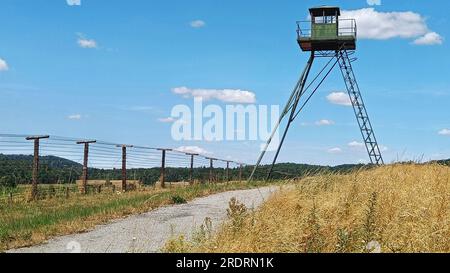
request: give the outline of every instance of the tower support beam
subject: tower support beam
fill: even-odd
[[[295,117],[300,99],[304,93],[305,91],[305,86],[312,66],[314,61],[314,52],[312,52],[309,60],[303,74],[295,96],[295,99],[291,108],[291,112],[284,132],[282,137],[271,165],[266,177],[266,179],[269,179],[272,173],[274,165],[275,165],[284,142],[290,127],[292,123],[295,119]]]
[[[266,179],[270,179],[273,169],[285,140],[288,132],[291,125],[298,115],[304,108],[314,94],[329,75],[338,63],[344,79],[360,129],[371,163],[379,165],[384,163],[377,141],[360,92],[351,64],[354,60],[349,57],[353,52],[349,52],[343,48],[332,52],[311,52],[311,56],[294,90],[289,99],[284,111],[281,113],[280,118],[273,131],[252,172],[249,181],[253,179],[254,175],[262,160],[271,142],[281,123],[290,111],[289,119],[287,120],[287,124],[277,149],[272,163],[269,168]],[[331,59],[307,87],[305,85],[315,57],[324,57]],[[334,65],[331,66],[322,78],[322,79],[304,102],[300,108],[299,103],[302,97],[326,69],[333,59],[335,59]]]
[[[290,97],[273,130],[271,135],[267,141],[254,167],[250,176],[249,177],[248,181],[252,180],[257,169],[260,165],[273,139],[286,115],[291,111],[291,115],[289,120],[293,119],[292,118],[292,112],[294,105],[298,105],[298,102],[304,90],[306,80],[312,66],[314,59],[314,52],[311,52],[310,58],[293,91],[290,96]],[[285,130],[285,135],[286,135],[290,125],[291,121],[289,121],[287,126]],[[278,153],[281,148],[282,142],[277,149]]]

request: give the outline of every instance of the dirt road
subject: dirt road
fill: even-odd
[[[115,221],[105,225],[98,226],[90,232],[59,237],[51,240],[45,244],[33,247],[14,250],[9,252],[38,253],[66,253],[71,252],[94,253],[119,253],[136,252],[140,253],[159,252],[166,242],[171,236],[183,234],[189,237],[204,221],[207,216],[212,220],[213,228],[215,228],[225,219],[229,200],[234,197],[249,208],[256,208],[275,191],[280,187],[265,187],[265,188],[227,192],[196,199],[186,204],[163,207],[143,214],[131,216],[127,218]]]

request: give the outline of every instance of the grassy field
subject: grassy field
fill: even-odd
[[[68,198],[55,198],[42,200],[34,202],[22,202],[0,206],[0,252],[8,249],[34,245],[45,241],[54,236],[86,231],[99,224],[128,215],[147,211],[168,204],[181,202],[214,193],[238,189],[253,188],[265,184],[260,182],[246,183],[233,182],[232,183],[196,185],[187,187],[166,189],[149,188],[139,191],[117,194],[107,193],[85,196],[77,194],[72,195]]]
[[[217,233],[211,233],[204,227],[194,236],[192,241],[187,241],[182,238],[175,238],[167,243],[165,250],[169,252],[299,252],[386,252],[390,253],[401,252],[450,252],[450,168],[438,165],[393,165],[346,175],[325,175],[304,179],[290,189],[276,194],[256,211],[252,212],[235,202],[231,202],[228,212],[229,220]]]
[[[21,184],[14,188],[10,188],[0,187],[0,206],[10,202],[11,196],[13,202],[22,202],[29,199],[31,195],[31,190],[32,188],[30,184]],[[38,190],[42,198],[53,196],[65,196],[68,189],[70,195],[79,191],[76,184],[38,184]]]

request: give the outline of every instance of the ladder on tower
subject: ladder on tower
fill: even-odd
[[[361,94],[352,66],[352,59],[350,59],[349,54],[346,50],[341,50],[338,52],[339,56],[338,60],[341,72],[344,79],[345,83],[361,132],[364,142],[370,158],[372,164],[378,164],[376,165],[384,164],[380,149],[378,144],[363,100]]]

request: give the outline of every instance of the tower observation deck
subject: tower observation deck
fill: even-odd
[[[356,50],[357,31],[357,27],[355,19],[340,19],[341,12],[339,7],[325,6],[312,8],[309,10],[311,21],[298,21],[297,24],[298,43],[303,51],[316,51],[339,50]]]

